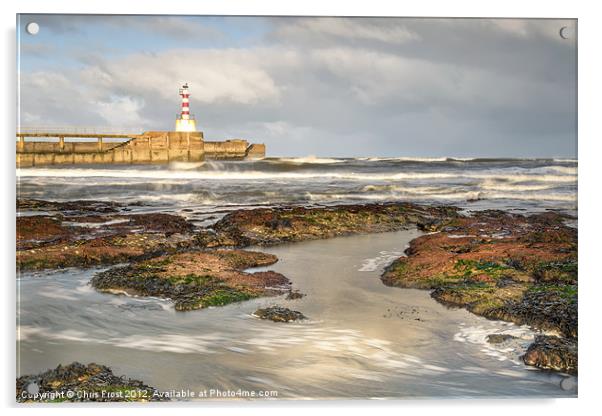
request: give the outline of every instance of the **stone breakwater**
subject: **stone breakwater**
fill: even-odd
[[[164,164],[172,162],[197,162],[207,160],[233,160],[256,159],[265,157],[266,148],[264,144],[251,144],[243,139],[231,139],[223,141],[205,141],[203,132],[148,131],[138,135],[116,134],[23,133],[17,133],[16,161],[17,167],[22,168],[35,166],[93,164]],[[104,142],[113,139],[128,140],[124,142]],[[80,139],[96,139],[96,142],[82,141]],[[79,141],[64,141],[66,139]]]
[[[250,267],[268,266],[278,260],[272,255],[240,249],[251,245],[266,246],[354,234],[394,231],[416,227],[428,233],[412,241],[406,257],[399,258],[388,267],[381,278],[386,285],[430,290],[433,298],[449,307],[462,307],[484,317],[529,325],[549,333],[536,339],[523,359],[527,365],[577,374],[577,231],[564,224],[568,217],[553,212],[527,216],[487,210],[464,216],[453,206],[427,206],[409,203],[395,203],[314,207],[279,207],[233,211],[211,226],[198,227],[179,216],[165,213],[133,214],[128,206],[98,201],[75,201],[63,203],[35,200],[18,200],[17,205],[20,210],[37,211],[41,215],[17,217],[17,266],[20,271],[107,265],[128,262],[126,266],[115,267],[95,275],[90,283],[98,290],[111,293],[170,298],[177,311],[186,311],[288,292],[292,297],[291,283],[285,276],[271,271],[251,273],[244,271]],[[266,317],[276,317],[279,309],[267,311]]]

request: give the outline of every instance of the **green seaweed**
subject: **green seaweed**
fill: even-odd
[[[202,275],[189,274],[181,276],[171,276],[166,279],[173,285],[202,286],[211,286],[220,283],[221,281],[215,277],[210,275]]]
[[[560,262],[542,262],[537,264],[534,268],[532,273],[538,280],[549,281],[555,281],[572,283],[577,281],[578,275],[578,264],[576,260],[571,259]]]
[[[222,306],[231,303],[243,301],[251,299],[253,296],[249,293],[233,289],[218,289],[211,292],[211,293],[200,298],[200,303],[202,307],[217,306]]]
[[[578,290],[577,285],[551,284],[540,284],[536,285],[532,285],[527,292],[531,293],[550,294],[548,295],[556,296],[562,299],[571,303],[577,302]]]
[[[472,260],[458,259],[453,267],[465,278],[470,278],[476,275],[485,274],[493,279],[499,279],[514,274],[515,270],[507,265],[492,261]]]

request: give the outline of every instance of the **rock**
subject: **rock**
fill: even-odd
[[[51,216],[34,215],[36,216],[21,216],[16,218],[16,236],[17,250],[35,249],[46,245],[68,240],[73,235],[73,231],[68,227],[63,226],[59,218]]]
[[[490,334],[488,335],[487,336],[487,342],[491,344],[500,344],[513,339],[517,339],[517,337],[509,334]]]
[[[287,242],[329,238],[341,235],[395,231],[416,225],[429,224],[441,225],[458,215],[456,207],[431,207],[408,203],[384,203],[380,204],[346,205],[327,207],[293,207],[261,208],[246,210],[240,210],[229,213],[212,226],[213,234],[204,231],[200,232],[199,240],[205,244],[220,245],[244,246],[252,244],[259,245],[272,245]]]
[[[175,234],[168,237],[164,234],[156,233],[140,233],[128,232],[128,233],[85,239],[85,238],[73,240],[56,242],[32,249],[18,250],[16,254],[16,264],[19,271],[54,269],[73,267],[87,268],[102,265],[108,265],[149,258],[176,251],[183,248],[194,246],[193,236],[184,236]]]
[[[46,211],[69,212],[77,212],[81,213],[85,212],[92,213],[113,213],[123,209],[123,205],[115,202],[98,201],[90,200],[79,200],[62,202],[33,199],[17,199],[16,204],[17,210],[26,211]]]
[[[262,319],[267,319],[271,320],[275,322],[290,322],[298,320],[303,320],[307,318],[300,312],[277,306],[273,306],[266,308],[257,310],[252,314]]]
[[[197,245],[193,224],[181,217],[175,215],[160,213],[132,214],[116,213],[117,209],[124,211],[126,207],[112,203],[93,201],[75,201],[62,203],[37,200],[18,200],[17,206],[22,209],[58,211],[52,215],[18,216],[17,221],[17,267],[20,271],[104,265],[152,257]]]
[[[98,290],[109,293],[159,297],[173,300],[176,311],[185,311],[214,306],[220,306],[262,296],[272,296],[280,294],[285,290],[290,290],[290,281],[281,274],[271,271],[248,273],[243,270],[253,267],[267,266],[277,261],[276,256],[259,252],[239,250],[222,250],[193,251],[161,256],[153,259],[135,262],[127,266],[113,268],[97,274],[91,279],[91,285]]]
[[[19,377],[16,381],[16,401],[21,402],[90,402],[153,401],[168,400],[160,395],[155,388],[149,386],[138,380],[115,376],[109,367],[93,363],[86,365],[75,362],[66,366],[60,365],[54,369],[46,371],[37,375],[27,375]]]
[[[306,295],[296,290],[295,291],[291,290],[286,297],[286,300],[293,300],[302,298]]]
[[[525,364],[544,369],[559,371],[571,374],[577,374],[578,368],[578,347],[576,342],[552,336],[541,335],[536,337],[534,343],[529,346],[523,358]]]
[[[576,285],[559,285],[533,284],[528,286],[522,297],[513,299],[506,299],[503,305],[486,311],[483,315],[491,319],[501,319],[517,323],[530,325],[543,330],[556,331],[568,338],[576,338],[578,330],[578,313],[577,290]]]

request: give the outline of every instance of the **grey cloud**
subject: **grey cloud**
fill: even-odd
[[[372,155],[461,156],[575,156],[576,40],[563,41],[558,35],[559,25],[574,25],[573,21],[544,20],[402,19],[322,19],[285,18],[269,20],[273,28],[262,44],[249,48],[171,50],[154,54],[135,54],[110,60],[97,53],[86,57],[84,68],[64,71],[65,80],[50,82],[57,75],[48,70],[22,76],[22,98],[34,120],[109,124],[109,119],[146,129],[170,129],[178,107],[177,88],[181,82],[190,81],[192,90],[192,109],[206,135],[213,139],[241,136],[268,143],[270,154],[351,156]],[[130,116],[117,117],[124,111]]]

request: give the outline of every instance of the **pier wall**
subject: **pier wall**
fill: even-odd
[[[246,140],[237,139],[225,140],[227,141],[218,142],[208,141],[204,142],[206,157],[212,159],[245,159],[247,148],[250,146]]]
[[[250,144],[245,140],[235,139],[219,142],[204,142],[203,132],[178,132],[152,131],[134,136],[124,143],[103,142],[103,138],[107,137],[115,138],[119,135],[90,135],[86,137],[98,138],[96,142],[65,142],[65,135],[23,134],[18,135],[20,139],[17,145],[17,152],[16,157],[17,167],[72,164],[161,164],[177,161],[196,162],[208,159],[231,160],[240,160],[249,157],[257,158],[265,156],[265,145]],[[38,141],[25,141],[24,137],[53,137],[58,138],[58,142]],[[122,138],[130,136],[118,136]]]

